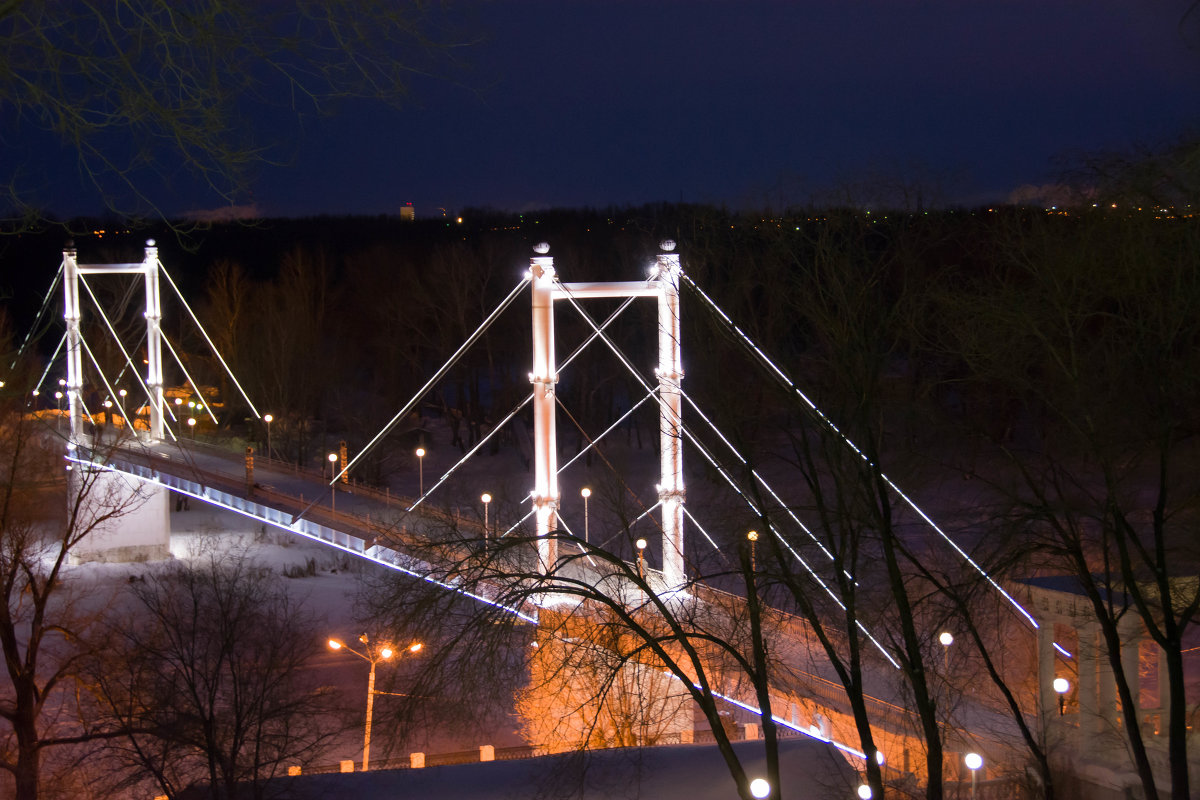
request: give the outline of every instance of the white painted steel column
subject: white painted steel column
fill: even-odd
[[[67,332],[67,388],[70,428],[69,447],[78,443],[82,432],[82,370],[80,321],[77,252],[72,241],[68,243],[63,252],[64,263],[63,280],[64,306],[64,316]]]
[[[683,546],[683,506],[685,499],[682,450],[682,397],[680,384],[683,377],[681,358],[681,334],[679,292],[680,259],[673,241],[667,240],[661,243],[662,252],[658,255],[655,279],[659,287],[658,309],[659,315],[659,365],[657,370],[660,413],[660,479],[658,494],[661,503],[663,535],[662,550],[664,580],[668,588],[681,587],[685,581]]]
[[[163,427],[164,406],[161,348],[161,313],[158,251],[154,239],[146,241],[144,267],[146,303],[147,341],[147,375],[146,382],[149,395],[150,415],[150,435],[153,441],[162,440],[164,432]]]
[[[1054,623],[1043,618],[1038,620],[1039,625],[1036,636],[1039,714],[1044,727],[1048,718],[1059,714],[1057,695],[1053,687],[1055,676],[1055,651],[1053,646],[1054,630]]]
[[[557,379],[554,344],[553,297],[556,280],[552,257],[548,255],[549,245],[542,243],[533,248],[539,255],[531,258],[533,364],[530,379],[534,389],[534,442],[535,486],[533,492],[537,537],[538,567],[541,574],[547,574],[557,559],[556,544],[553,535],[557,527],[556,511],[559,500],[557,477],[555,387]]]

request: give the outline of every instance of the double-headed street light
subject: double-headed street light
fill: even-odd
[[[368,772],[372,723],[375,676],[376,665],[381,661],[388,661],[396,654],[390,644],[384,643],[372,644],[365,633],[358,638],[364,646],[365,652],[359,652],[337,639],[328,639],[328,646],[335,651],[345,650],[369,662],[370,668],[368,686],[362,770]],[[422,648],[422,644],[415,643],[406,649],[411,653],[416,653]]]

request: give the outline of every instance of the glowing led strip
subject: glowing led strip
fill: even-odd
[[[242,516],[306,538],[323,545],[334,548],[440,587],[504,611],[533,624],[539,623],[537,617],[478,594],[435,578],[430,572],[420,572],[391,561],[386,560],[367,554],[365,546],[363,552],[322,538],[297,527],[298,523],[287,524],[254,514],[246,510],[207,495],[167,484],[155,478],[142,475],[134,471],[92,461],[75,456],[67,455],[65,460],[84,466],[127,476],[145,483],[163,487],[189,496],[202,502],[234,512]],[[396,551],[376,545],[380,549],[390,552]],[[352,537],[362,541],[361,537]]]

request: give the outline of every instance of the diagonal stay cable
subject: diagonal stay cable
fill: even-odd
[[[183,372],[187,382],[191,384],[195,392],[208,412],[214,424],[219,423],[214,413],[205,400],[196,381],[192,378],[182,360],[167,336],[163,334],[161,339],[173,356],[177,364]]]
[[[56,290],[63,277],[65,269],[65,260],[60,264],[57,272],[44,298],[33,324],[28,330],[8,369],[12,370],[31,342],[40,338],[40,334],[35,335],[43,318],[50,306]]]
[[[810,410],[817,420],[837,436],[869,465],[875,467],[870,458],[826,416],[787,374],[769,358],[766,354],[686,273],[682,279],[703,301],[710,310],[716,313],[723,323],[761,366],[787,389],[793,392]],[[889,477],[880,470],[876,470],[879,476],[895,494],[945,541],[1035,629],[1040,627],[1035,618],[951,537]]]
[[[132,372],[146,396],[150,398],[150,392],[133,363],[132,359],[103,308],[98,301],[85,277],[81,275],[78,280],[83,286],[109,332],[110,336],[116,343],[126,363],[122,368],[121,374],[123,374],[126,367],[133,367]],[[116,380],[120,381],[120,374]],[[153,398],[148,402],[153,403]]]
[[[532,391],[499,422],[468,452],[461,458],[427,491],[407,509],[408,513],[414,510],[420,505],[444,483],[458,469],[481,449],[483,445],[507,425],[518,412],[534,399]],[[583,342],[562,362],[561,367],[566,367],[579,355],[588,344],[597,337],[594,332]],[[631,302],[635,298],[630,298],[612,313],[600,327],[604,328],[611,324]]]
[[[334,476],[327,486],[332,487],[379,443],[402,419],[406,418],[428,392],[449,372],[468,349],[474,344],[530,282],[532,277],[526,275],[462,344],[455,352],[410,400],[375,436],[375,437],[338,472]],[[292,518],[293,524],[300,519],[324,497],[322,493]]]
[[[738,495],[742,497],[756,514],[762,516],[763,512],[756,505],[741,489],[734,478],[720,465],[710,451],[691,431],[688,426],[681,424],[680,427],[683,434],[710,463]],[[774,525],[769,525],[771,532],[792,554],[804,569],[839,607],[845,608],[842,600],[832,588],[817,573],[809,563],[796,552]],[[624,366],[645,388],[649,389],[648,382],[632,365],[616,345],[605,335],[601,334],[601,338]],[[898,669],[899,664],[878,639],[868,631],[861,621],[857,621],[857,626],[886,658]],[[595,329],[595,322],[568,292],[567,299],[585,321]]]
[[[209,336],[207,332],[160,260],[157,263],[160,271],[165,277],[212,351],[217,358],[256,418],[261,419],[261,415],[251,400]]]
[[[584,437],[588,439],[588,447],[583,449],[570,461],[558,470],[557,475],[561,473],[582,454],[595,446],[599,440],[592,440],[575,417],[570,412],[556,394],[555,399],[557,404],[563,411]],[[644,507],[637,494],[622,477],[620,472],[597,446],[596,452],[610,472],[616,476],[621,485],[637,505]],[[655,395],[652,391],[622,417],[626,416],[648,399]],[[649,509],[644,511],[638,518],[639,520],[659,505],[661,501]],[[602,434],[601,438],[614,428],[615,424]]]
[[[695,412],[707,423],[709,427],[728,448],[733,455],[745,466],[750,469],[750,475],[761,484],[784,512],[809,538],[831,562],[837,561],[826,546],[796,514],[790,506],[784,503],[780,496],[765,478],[756,470],[750,467],[749,463],[736,448],[703,411],[690,395],[680,389],[681,394]],[[853,577],[847,573],[847,577]]]
[[[54,352],[47,363],[45,368],[34,388],[35,392],[39,391],[63,348],[67,338],[66,332],[64,332],[59,341]]]

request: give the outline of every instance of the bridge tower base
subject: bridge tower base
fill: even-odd
[[[170,530],[169,498],[170,492],[167,488],[141,483],[121,474],[105,470],[95,470],[83,478],[81,471],[87,467],[75,465],[69,484],[71,503],[78,497],[81,481],[86,480],[89,484],[81,501],[80,520],[85,527],[93,520],[99,520],[83,539],[72,549],[70,561],[75,564],[93,562],[143,562],[170,559]]]

